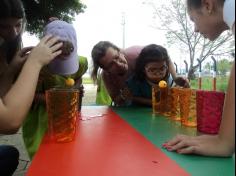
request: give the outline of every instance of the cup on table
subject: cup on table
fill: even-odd
[[[171,117],[172,105],[171,89],[172,88],[167,88],[167,93],[165,90],[166,99],[165,97],[164,106],[165,110],[162,114],[167,117]]]
[[[180,92],[179,98],[180,108],[181,124],[185,126],[192,127],[196,127],[197,125],[196,107],[196,90],[195,90],[188,88],[183,88],[179,90]]]
[[[212,91],[198,90],[197,93],[197,124],[198,122],[197,130],[200,132],[207,134],[218,134],[218,133],[220,126],[223,109],[224,103],[225,93],[223,92]]]
[[[180,111],[179,98],[180,88],[176,87],[172,87],[170,90],[170,94],[171,102],[170,100],[171,104],[170,102],[171,106],[170,115],[169,115],[171,119],[172,120],[176,121],[180,121],[181,120],[180,115]]]
[[[68,142],[73,141],[73,140],[75,136],[77,123],[78,110],[79,92],[77,89],[67,89],[57,88],[53,88],[46,91],[46,103],[48,115],[48,132],[51,140],[58,142]]]
[[[152,87],[152,103],[153,113],[156,114],[161,114],[163,115],[167,110],[167,105],[166,107],[167,103],[168,94],[168,90],[167,86],[166,88],[160,88],[158,87],[160,86],[156,85]]]

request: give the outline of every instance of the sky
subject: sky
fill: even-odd
[[[78,54],[87,57],[91,64],[91,51],[94,45],[100,41],[106,40],[110,41],[119,47],[123,49],[123,41],[125,41],[125,47],[136,45],[146,45],[154,43],[161,45],[165,45],[166,42],[164,32],[153,28],[151,26],[153,22],[153,11],[151,7],[142,2],[146,0],[84,0],[80,1],[87,6],[84,13],[82,13],[75,17],[75,21],[73,23],[77,33],[78,49]],[[24,33],[23,38],[23,42],[24,46],[36,45],[39,40],[35,36],[31,36],[27,33]],[[183,64],[180,60],[180,55],[177,50],[171,48],[167,48],[170,56],[174,62],[183,67]],[[122,24],[124,18],[125,20],[125,28]]]

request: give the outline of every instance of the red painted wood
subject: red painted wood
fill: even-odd
[[[103,114],[103,117],[94,117],[86,121],[79,121],[79,125],[75,141],[61,144],[48,142],[46,136],[28,171],[27,176],[107,176],[185,176],[189,174],[172,160],[165,155],[162,151],[147,140],[139,133],[110,109],[102,107],[82,107],[82,115],[84,118],[91,115],[96,115]]]

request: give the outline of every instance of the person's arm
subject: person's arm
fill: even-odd
[[[0,91],[0,97],[4,97],[2,96],[5,95],[8,90],[9,90],[13,83],[16,75],[14,69],[13,69],[9,67],[7,67],[5,72],[0,76],[0,84],[1,82]]]
[[[234,152],[235,148],[235,63],[234,63],[231,71],[228,88],[227,91],[225,101],[222,118],[221,125],[219,133],[219,139],[222,143],[224,146],[222,153],[224,153],[228,155],[230,155]]]
[[[57,43],[58,39],[50,36],[45,36],[40,42],[30,53],[27,60],[22,69],[15,83],[7,93],[0,101],[0,133],[6,133],[4,134],[16,132],[21,125],[30,107],[33,100],[38,78],[41,68],[61,53],[60,46],[61,48],[62,43]],[[26,57],[27,50],[23,50],[18,53],[18,57]]]
[[[209,156],[219,156],[223,157],[230,156],[235,152],[235,100],[235,64],[234,62],[231,72],[228,86],[228,90],[226,95],[222,118],[221,126],[218,135],[213,136],[209,135],[205,135],[194,137],[183,135],[178,135],[169,141],[164,144],[163,143],[163,147],[170,151],[176,151],[182,154],[188,154],[192,153],[197,154]]]
[[[176,79],[177,75],[174,65],[171,59],[170,58],[169,65],[169,71],[174,81]]]
[[[105,88],[106,86],[107,91],[111,98],[113,102],[117,105],[123,105],[125,102],[124,98],[122,97],[121,92],[122,88],[126,86],[122,86],[123,84],[124,83],[119,83],[120,81],[114,77],[113,76],[113,80],[108,74],[103,71],[102,74],[102,78],[104,82]]]
[[[1,97],[6,94],[6,93],[10,88],[15,80],[20,71],[22,67],[25,62],[26,57],[15,57],[9,65],[7,64],[5,60],[6,60],[2,54],[1,56],[1,53],[4,53],[4,51],[1,47],[0,50],[0,58],[1,58],[3,63],[1,64],[6,64],[4,69],[6,70],[1,74],[0,79],[1,86],[0,87],[0,97]],[[29,47],[28,50],[32,49],[32,47]]]

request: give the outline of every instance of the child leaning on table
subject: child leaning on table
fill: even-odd
[[[55,87],[65,87],[65,82],[68,76],[64,76],[52,73],[48,67],[44,67],[40,75],[39,79],[36,93],[34,101],[23,125],[22,132],[23,130],[23,137],[26,149],[28,153],[30,158],[32,159],[34,155],[37,151],[40,145],[42,139],[44,135],[47,130],[48,121],[47,120],[47,116],[45,96],[45,92],[49,89]],[[86,72],[88,67],[87,58],[77,55],[77,43],[75,30],[69,30],[74,27],[66,22],[55,19],[53,22],[53,29],[48,29],[52,32],[59,37],[63,38],[63,42],[67,38],[70,43],[71,42],[73,46],[76,51],[76,54],[71,54],[67,56],[64,56],[64,59],[71,59],[72,57],[76,57],[79,64],[79,70],[75,73],[68,77],[75,79],[75,84],[72,88],[79,89],[83,94],[82,79],[82,75]],[[47,31],[44,32],[47,33]]]
[[[172,87],[173,83],[174,83],[170,73],[169,66],[170,59],[167,50],[163,47],[159,45],[154,44],[150,44],[143,48],[137,59],[135,68],[135,72],[133,76],[127,80],[127,88],[129,89],[124,90],[124,98],[127,98],[127,101],[128,105],[141,105],[152,106],[152,86],[158,84],[162,80],[166,81],[168,87]],[[175,80],[179,80],[178,78]],[[185,82],[182,83],[185,84]]]

